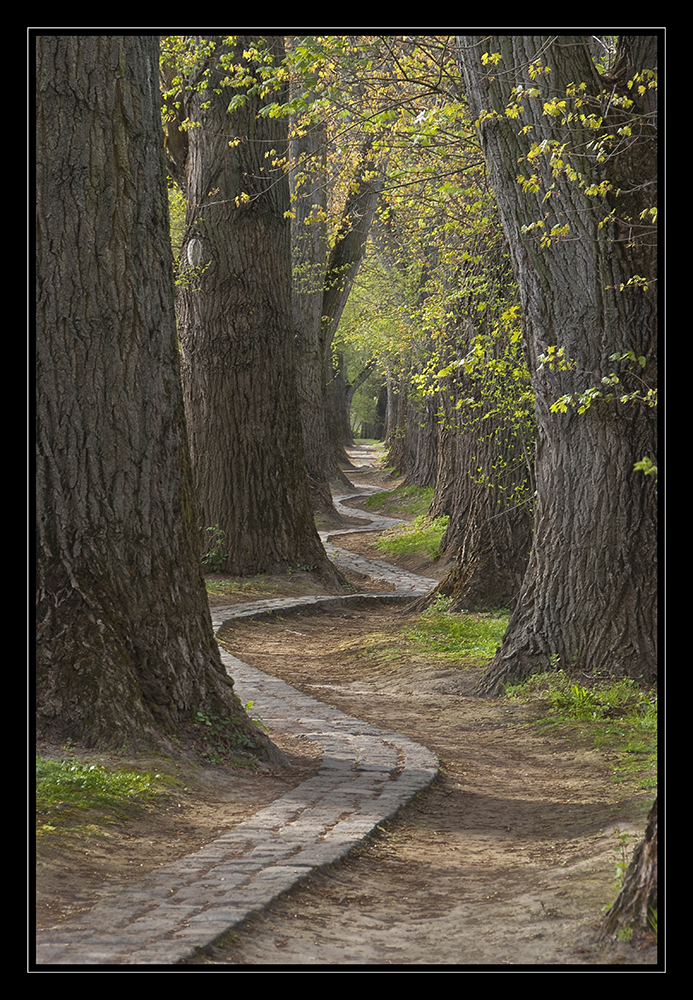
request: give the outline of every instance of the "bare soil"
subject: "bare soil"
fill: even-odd
[[[229,626],[220,637],[225,646],[251,664],[279,676],[301,690],[371,723],[403,732],[437,753],[443,767],[440,778],[348,859],[321,872],[233,932],[224,943],[196,961],[203,964],[262,965],[556,965],[649,964],[657,961],[654,941],[596,947],[595,934],[602,912],[615,899],[619,832],[642,836],[652,795],[614,782],[608,759],[584,743],[571,728],[548,732],[531,724],[537,708],[473,697],[472,689],[482,669],[435,666],[408,652],[403,632],[409,623],[401,611],[385,610],[296,616],[272,622]]]
[[[93,762],[157,771],[174,777],[177,783],[152,801],[136,803],[125,816],[81,815],[79,824],[38,838],[36,853],[36,930],[54,926],[92,908],[104,894],[119,886],[131,885],[156,868],[199,849],[314,774],[320,765],[321,749],[306,740],[298,741],[272,733],[272,739],[288,757],[291,767],[281,771],[263,767],[254,770],[246,767],[206,766],[191,755],[179,760],[100,755],[69,747],[69,754]],[[45,757],[65,758],[65,748],[45,746],[38,747]]]
[[[288,618],[232,625],[219,638],[234,655],[367,722],[404,733],[439,754],[441,776],[348,858],[317,873],[188,964],[260,967],[291,966],[447,966],[455,969],[510,966],[655,965],[659,959],[653,939],[597,946],[595,938],[600,916],[615,899],[619,833],[642,837],[653,794],[613,780],[611,761],[569,728],[548,731],[532,724],[534,709],[505,701],[480,699],[471,693],[483,663],[467,669],[428,662],[408,646],[404,631],[412,622],[401,610],[386,607],[327,614],[294,614]],[[189,760],[148,762],[176,776],[179,783],[153,804],[142,803],[128,820],[42,839],[37,854],[37,929],[68,919],[95,904],[104,890],[135,881],[150,870],[199,848],[312,774],[320,763],[315,745],[270,733],[292,764],[282,771],[204,767]],[[283,582],[290,595],[310,584],[299,577]],[[352,536],[343,545],[368,549],[372,539]],[[264,579],[255,588],[280,587],[282,581]],[[256,600],[249,587],[234,600]],[[436,566],[418,570],[432,577]]]

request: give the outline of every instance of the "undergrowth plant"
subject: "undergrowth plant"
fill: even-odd
[[[233,719],[211,715],[203,711],[196,711],[194,726],[200,737],[205,758],[212,764],[227,763],[241,765],[256,764],[256,749],[252,740],[241,730]],[[260,716],[251,712],[254,703],[250,701],[244,706],[255,726],[266,731],[264,724]]]
[[[226,532],[217,524],[207,527],[206,531],[209,536],[208,547],[207,551],[202,557],[202,563],[210,568],[212,571],[217,572],[223,567],[229,554],[222,551]]]
[[[618,755],[618,762],[614,769],[615,780],[636,780],[642,788],[654,788],[656,784],[657,744],[657,695],[652,689],[640,689],[632,679],[596,680],[581,684],[562,669],[551,672],[535,675],[520,684],[506,686],[505,693],[511,700],[536,701],[547,710],[534,724],[544,726],[559,726],[567,723],[582,724],[585,732],[595,747]]]
[[[441,555],[441,542],[446,530],[449,518],[445,516],[430,519],[427,515],[420,515],[410,524],[396,526],[387,530],[378,538],[377,548],[384,553],[396,556],[415,555],[433,561]]]
[[[420,615],[417,623],[407,631],[407,636],[422,648],[440,657],[467,666],[476,665],[493,657],[507,627],[509,614],[505,611],[450,613],[451,599],[438,596],[432,605]]]
[[[75,829],[89,820],[90,827],[126,818],[135,806],[155,798],[172,780],[161,773],[120,767],[108,767],[98,763],[67,758],[62,760],[46,759],[39,755],[36,759],[36,832],[38,836],[54,833],[69,827]]]

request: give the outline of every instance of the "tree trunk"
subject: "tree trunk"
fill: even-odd
[[[439,402],[436,397],[428,397],[422,402],[419,412],[416,438],[417,442],[415,461],[409,479],[414,484],[423,488],[435,486],[438,463],[438,452],[440,431],[439,410]]]
[[[327,230],[326,129],[323,122],[293,128],[289,143],[290,161],[290,179],[293,215],[291,227],[293,274],[293,311],[296,341],[298,384],[307,468],[313,506],[325,523],[342,524],[344,519],[334,507],[330,486],[332,458],[327,425],[327,406],[325,376],[325,345],[322,318],[322,306],[328,254]]]
[[[441,402],[443,421],[440,430],[434,495],[428,514],[434,518],[448,516],[448,526],[441,542],[441,549],[444,556],[452,557],[459,548],[468,505],[465,496],[469,480],[468,459],[463,453],[461,433],[455,419],[456,415],[452,410],[449,399],[444,398]]]
[[[357,389],[366,382],[374,370],[375,362],[371,361],[366,364],[352,382],[348,382],[343,352],[334,352],[334,359],[332,377],[327,386],[327,398],[328,402],[327,421],[330,438],[340,450],[335,452],[341,468],[350,468],[351,464],[343,449],[353,445],[353,429],[351,419],[351,410],[353,398]]]
[[[348,446],[353,445],[353,439],[348,408],[349,388],[343,352],[334,351],[331,375],[326,384],[327,410],[327,422],[328,434],[332,445],[333,461],[346,466],[350,464],[344,450]]]
[[[358,389],[366,383],[375,370],[376,364],[376,360],[369,360],[351,382],[347,384],[346,388],[345,409],[345,420],[351,435],[353,435],[352,412],[352,408],[354,397]]]
[[[569,86],[583,83],[596,102],[602,85],[582,37],[462,36],[459,40],[459,59],[473,116],[491,111],[480,123],[481,142],[506,233],[520,296],[534,392],[538,439],[536,458],[537,508],[532,552],[519,599],[501,648],[482,682],[480,693],[497,694],[504,684],[559,664],[652,682],[656,676],[656,488],[633,465],[646,456],[656,460],[656,410],[640,403],[619,401],[629,372],[611,356],[629,351],[644,359],[647,388],[656,376],[657,313],[654,286],[655,251],[628,238],[630,227],[638,225],[638,213],[649,205],[656,176],[656,155],[648,118],[637,124],[629,151],[603,166],[581,143],[597,136],[543,110],[554,99],[565,99]],[[579,397],[620,369],[622,381],[613,398],[597,397],[583,414],[570,405],[564,413],[550,409],[559,396]],[[543,149],[557,150],[567,142],[572,166],[585,181],[582,187],[557,165],[539,162]],[[614,187],[629,193],[622,198],[585,193],[602,183],[606,167]],[[656,38],[639,47],[639,69],[656,64]],[[606,97],[601,107],[605,128],[622,124],[621,111],[607,114]],[[515,98],[525,109],[519,120],[505,114],[506,105]],[[542,364],[542,357],[561,349],[568,364]],[[533,141],[547,140],[531,162],[523,161]],[[536,88],[539,97],[517,96],[517,87]],[[529,73],[536,64],[551,66],[551,73]],[[628,283],[634,275],[645,276],[650,284]],[[571,227],[561,239],[551,230]],[[548,199],[541,181],[553,186]],[[523,175],[527,191],[515,178]]]
[[[388,422],[386,442],[388,464],[393,467],[398,475],[406,475],[413,466],[415,459],[415,450],[413,444],[413,436],[410,432],[411,409],[408,391],[408,380],[405,374],[399,373],[390,373],[388,387]]]
[[[455,560],[447,574],[432,592],[413,606],[419,611],[433,602],[438,595],[452,598],[451,611],[493,609],[514,607],[520,590],[531,546],[532,522],[530,495],[531,470],[527,466],[523,433],[526,429],[517,416],[509,423],[510,413],[497,414],[500,394],[506,396],[510,412],[519,402],[522,385],[514,385],[516,375],[503,379],[498,361],[503,357],[504,346],[501,334],[496,330],[487,343],[496,364],[489,376],[482,361],[480,383],[460,365],[440,393],[440,407],[445,428],[441,434],[435,494],[429,513],[433,517],[448,514],[449,523],[441,544],[443,555]],[[508,355],[507,367],[514,368],[514,355]],[[494,388],[486,399],[489,382]]]
[[[657,800],[655,800],[648,816],[645,838],[637,847],[627,871],[622,888],[616,901],[604,917],[599,934],[599,939],[604,941],[622,931],[632,932],[637,937],[656,935],[657,912],[658,826]]]
[[[259,747],[272,748],[246,717],[221,662],[213,635],[201,569],[191,469],[186,434],[174,310],[174,293],[158,85],[159,40],[154,36],[61,36],[36,37],[37,237],[36,247],[37,353],[37,579],[37,736],[57,742],[70,738],[88,746],[146,748],[160,745],[194,719],[197,710],[231,719]]]
[[[328,354],[352,287],[364,256],[365,248],[384,182],[376,164],[370,157],[370,140],[364,148],[363,159],[357,169],[343,210],[341,223],[328,260],[323,298],[322,313],[324,326],[323,335]]]
[[[507,441],[503,428],[490,437],[491,421],[486,421],[482,437],[469,428],[460,429],[447,446],[453,450],[452,468],[458,469],[454,484],[449,491],[447,505],[450,521],[441,545],[444,554],[455,554],[454,562],[447,574],[427,597],[416,605],[417,610],[428,605],[439,595],[452,598],[451,612],[513,608],[517,601],[531,548],[532,528],[531,508],[519,499],[515,491],[517,477],[524,485],[524,476],[512,467],[505,478],[494,471],[494,467],[509,462],[515,441]],[[431,516],[444,512],[440,502],[431,506]]]
[[[297,388],[292,307],[288,177],[265,153],[274,149],[278,158],[287,152],[287,121],[259,115],[262,102],[258,95],[248,94],[241,108],[227,112],[231,92],[223,87],[219,56],[232,54],[215,36],[209,89],[188,91],[188,118],[200,125],[190,129],[186,176],[188,273],[177,300],[186,407],[202,530],[218,524],[225,535],[221,544],[226,557],[220,569],[239,576],[309,567],[335,583],[339,576],[325,555],[313,522]],[[233,59],[244,63],[241,53],[259,40],[239,37]],[[275,60],[282,58],[282,39],[275,35],[266,39]]]
[[[418,398],[412,390],[412,380],[416,370],[412,367],[408,372],[400,374],[397,391],[391,394],[388,421],[388,435],[386,443],[388,448],[388,463],[396,469],[398,474],[405,477],[405,484],[427,487],[435,485],[438,463],[438,452],[440,431],[438,400],[434,397]]]

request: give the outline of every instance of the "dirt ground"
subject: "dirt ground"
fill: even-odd
[[[320,873],[231,934],[228,941],[196,961],[207,964],[500,965],[644,964],[656,962],[656,949],[650,945],[596,948],[593,934],[603,909],[615,899],[618,832],[641,836],[652,797],[613,783],[608,760],[567,731],[558,734],[527,726],[532,712],[525,706],[475,698],[470,692],[481,671],[432,666],[408,653],[401,637],[407,621],[400,611],[363,611],[331,615],[295,615],[282,621],[229,627],[221,638],[225,645],[259,668],[277,674],[301,690],[371,723],[403,732],[437,753],[443,768],[440,778],[354,855]]]
[[[326,614],[295,614],[284,619],[232,625],[219,638],[233,654],[358,718],[405,734],[437,753],[443,767],[439,778],[348,858],[315,874],[190,963],[275,971],[281,966],[429,966],[477,972],[487,967],[654,966],[659,959],[654,941],[597,946],[594,934],[603,910],[615,899],[620,834],[632,835],[631,848],[643,833],[652,795],[613,781],[609,757],[583,744],[575,732],[540,729],[531,725],[531,708],[472,696],[472,689],[482,667],[434,666],[409,650],[402,632],[412,621],[399,609],[385,607]],[[231,769],[178,764],[179,784],[154,806],[143,804],[137,817],[105,827],[99,836],[65,836],[44,841],[37,854],[36,929],[53,925],[91,907],[103,894],[207,843],[316,771],[320,759],[315,745],[270,733],[293,765],[284,771]],[[372,540],[357,535],[343,545],[367,552]],[[297,578],[285,587],[292,595],[307,584]],[[233,600],[254,599],[249,587]]]

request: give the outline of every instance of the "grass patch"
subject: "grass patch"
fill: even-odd
[[[505,693],[510,699],[537,702],[541,715],[534,724],[544,726],[577,725],[594,746],[610,755],[615,781],[634,781],[642,789],[655,789],[657,782],[657,695],[653,689],[642,689],[631,679],[590,681],[588,686],[578,683],[563,670],[533,676],[521,684],[506,686]]]
[[[509,616],[507,612],[449,614],[450,599],[438,598],[434,605],[420,615],[414,624],[407,624],[348,640],[339,647],[344,651],[349,651],[358,656],[365,656],[383,666],[393,664],[396,670],[406,661],[424,661],[430,665],[434,663],[452,665],[462,668],[476,667],[488,661],[493,655],[506,629]]]
[[[424,488],[412,485],[398,487],[392,490],[376,493],[364,499],[363,503],[366,508],[380,512],[388,516],[407,515],[417,517],[426,514],[433,500],[434,487]]]
[[[232,579],[215,580],[205,579],[205,585],[207,593],[213,594],[218,596],[231,595],[265,589],[267,585],[267,578],[263,576],[244,581]]]
[[[285,596],[289,587],[291,593],[310,592],[315,585],[315,580],[311,572],[311,567],[304,565],[298,565],[293,569],[277,575],[260,574],[250,578],[224,576],[215,578],[208,576],[204,579],[207,593],[219,597],[241,597],[251,600],[267,597]]]
[[[477,665],[492,658],[507,628],[509,613],[502,611],[496,612],[451,614],[447,611],[452,601],[447,598],[438,597],[433,605],[420,615],[416,625],[409,628],[406,633],[409,640],[418,646],[421,650],[442,660],[455,662],[466,661],[465,666]]]
[[[341,642],[339,646],[340,651],[353,656],[358,659],[365,657],[381,666],[393,663],[398,667],[404,659],[410,658],[411,652],[405,635],[402,630],[389,629],[385,631],[380,630]]]
[[[420,515],[412,523],[393,527],[388,529],[379,536],[376,544],[379,551],[394,556],[418,556],[433,561],[441,555],[441,542],[449,520],[447,516],[432,519],[425,515]]]
[[[39,837],[69,829],[73,832],[81,831],[91,835],[99,832],[101,826],[127,818],[145,802],[152,800],[174,780],[159,772],[118,767],[108,767],[97,762],[81,761],[71,758],[61,760],[45,759],[39,754],[36,759],[36,832]]]

